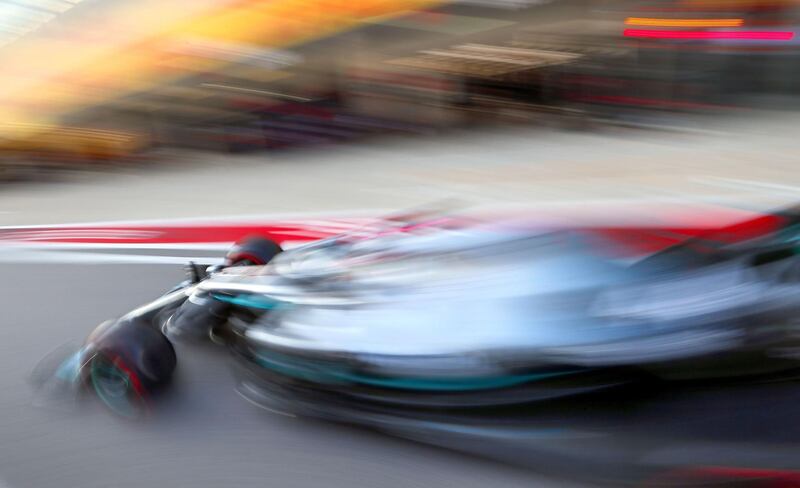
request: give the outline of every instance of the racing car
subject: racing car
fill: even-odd
[[[619,258],[621,242],[596,229],[576,228],[543,229],[515,219],[487,222],[437,217],[401,221],[392,218],[378,225],[286,250],[264,237],[250,238],[233,247],[222,265],[202,269],[191,264],[188,279],[156,300],[97,327],[81,349],[61,365],[58,375],[90,388],[102,402],[119,415],[136,418],[148,409],[150,395],[167,386],[177,363],[172,341],[210,340],[228,346],[236,361],[240,392],[254,402],[298,414],[362,424],[419,438],[421,431],[440,440],[478,433],[477,439],[508,438],[509,417],[486,426],[485,412],[525,406],[526,413],[592,395],[633,398],[650,388],[678,390],[692,384],[759,384],[764,381],[792,384],[800,359],[800,273],[798,213],[793,209],[773,215],[780,224],[743,240],[732,238],[733,226],[688,239],[641,259]]]

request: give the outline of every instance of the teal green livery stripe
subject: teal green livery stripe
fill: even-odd
[[[259,364],[266,368],[288,376],[310,381],[334,383],[347,382],[386,388],[423,391],[447,391],[452,392],[502,388],[576,373],[582,370],[573,370],[517,375],[509,375],[486,378],[395,378],[368,376],[327,367],[323,370],[321,366],[292,365],[282,361],[278,361],[259,355],[257,359]]]

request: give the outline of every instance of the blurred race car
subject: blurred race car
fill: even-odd
[[[800,358],[800,271],[798,214],[792,210],[776,217],[781,224],[754,238],[731,243],[728,228],[690,239],[640,260],[620,259],[620,243],[598,229],[540,229],[517,219],[481,222],[450,218],[397,219],[285,251],[266,238],[245,240],[229,252],[224,265],[202,270],[192,265],[190,279],[155,301],[95,329],[79,352],[61,365],[58,375],[89,386],[103,403],[122,416],[136,417],[146,410],[148,396],[167,384],[177,361],[170,341],[210,339],[228,345],[236,359],[240,393],[274,410],[363,424],[413,437],[433,437],[440,445],[465,436],[481,446],[528,431],[508,426],[530,421],[530,404],[552,425],[567,422],[583,435],[608,425],[605,420],[592,422],[559,403],[592,395],[608,395],[641,405],[641,391],[678,391],[698,382],[743,385],[766,381],[792,384]],[[525,416],[504,410],[525,406]],[[647,438],[646,433],[630,434],[631,439]],[[535,430],[534,439],[549,438]]]
[[[350,243],[323,242],[277,256],[269,267],[212,279],[208,286],[223,289],[222,280],[237,284],[259,275],[284,287],[248,304],[270,310],[238,329],[228,341],[237,361],[240,394],[270,410],[366,426],[408,438],[594,482],[643,486],[800,486],[800,432],[793,416],[798,399],[800,272],[798,229],[793,210],[781,216],[783,225],[757,237],[731,243],[730,228],[691,239],[635,262],[618,259],[618,242],[609,241],[603,231],[582,229],[537,231],[509,222],[444,229],[437,227]]]
[[[236,303],[268,309],[234,336],[235,350],[273,385],[285,380],[295,386],[380,402],[437,406],[463,406],[511,403],[571,394],[649,377],[677,378],[768,373],[798,366],[790,351],[797,346],[796,317],[800,306],[794,236],[781,231],[731,246],[699,237],[632,264],[610,257],[613,245],[597,233],[584,230],[533,231],[507,222],[448,229],[430,228],[342,245],[334,239],[277,256],[269,267],[258,270],[224,272],[199,286],[220,300],[221,293],[260,281],[267,286],[258,296],[237,294]]]

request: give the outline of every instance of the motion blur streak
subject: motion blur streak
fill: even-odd
[[[631,37],[661,39],[690,39],[694,40],[715,39],[739,39],[762,40],[790,40],[794,38],[794,32],[767,31],[680,31],[655,30],[625,29],[623,35],[627,37]]]
[[[206,41],[219,39],[236,43],[255,43],[272,47],[288,46],[350,29],[370,17],[397,15],[408,9],[436,4],[431,0],[361,0],[353,2],[335,2],[311,0],[282,0],[267,2],[255,0],[216,5],[212,2],[198,2],[198,6],[191,6],[192,2],[181,1],[159,7],[147,3],[140,5],[123,4],[111,7],[110,24],[77,25],[85,28],[100,29],[106,42],[101,45],[86,41],[70,32],[62,39],[47,38],[37,43],[29,42],[6,54],[3,64],[7,75],[0,78],[0,99],[6,108],[1,122],[14,124],[3,126],[4,132],[15,137],[30,136],[46,131],[37,127],[84,105],[108,100],[138,91],[151,89],[168,78],[176,80],[186,76],[224,66],[227,60],[211,57],[177,53],[168,56],[171,47],[190,41]],[[29,66],[29,59],[52,59],[46,66]],[[127,14],[141,18],[142,23],[130,27]],[[126,25],[122,33],[113,31],[114,23]],[[130,36],[145,38],[132,46]],[[151,16],[152,9],[160,11],[158,16]],[[286,16],[289,11],[293,17],[290,23]],[[188,12],[180,7],[187,3]]]
[[[718,466],[701,466],[696,468],[675,471],[661,476],[651,481],[654,486],[671,483],[676,484],[684,483],[690,485],[704,482],[711,485],[721,479],[729,482],[735,486],[741,483],[745,486],[755,485],[773,488],[791,488],[800,486],[800,471],[758,469]]]
[[[625,20],[625,25],[648,26],[671,27],[737,27],[743,25],[743,19],[693,19],[659,18],[642,18],[630,17]]]

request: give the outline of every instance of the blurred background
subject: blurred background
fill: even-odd
[[[0,98],[0,158],[9,179],[20,166],[44,170],[51,166],[77,166],[158,159],[156,148],[190,148],[218,153],[259,152],[347,143],[389,134],[426,135],[462,128],[520,125],[587,129],[595,125],[671,126],[704,125],[711,116],[728,116],[736,108],[795,108],[800,54],[796,33],[800,9],[794,0],[661,0],[651,1],[565,0],[460,0],[449,2],[409,0],[274,0],[270,2],[237,0],[108,1],[102,0],[19,0],[3,2],[0,29]]]

